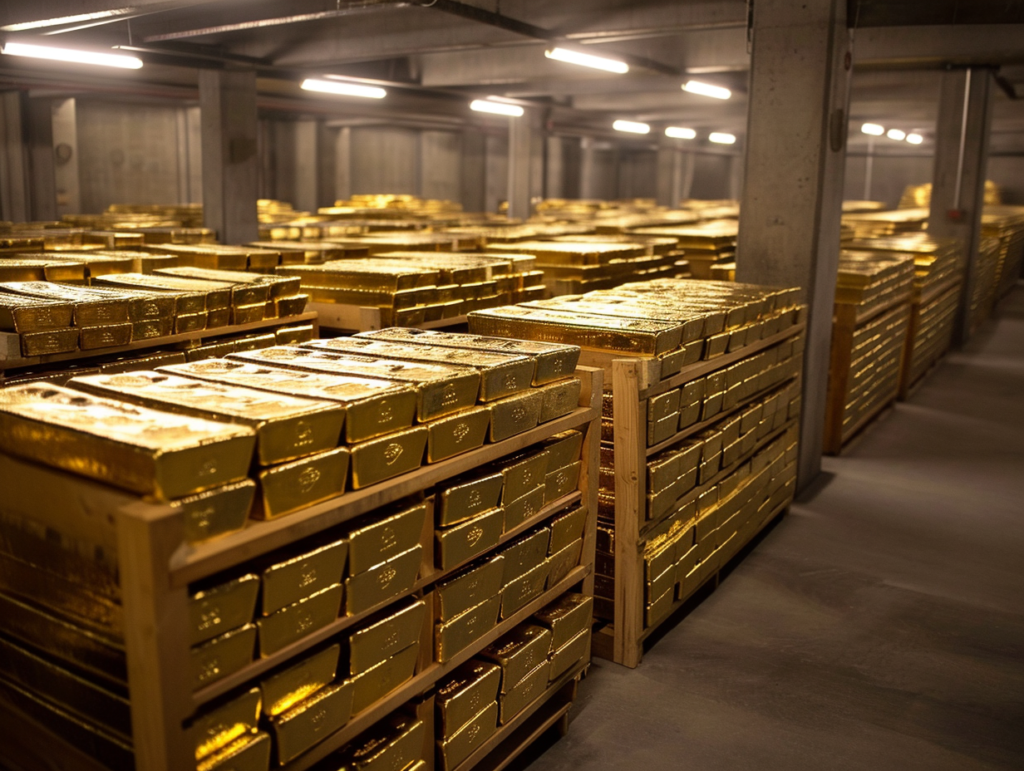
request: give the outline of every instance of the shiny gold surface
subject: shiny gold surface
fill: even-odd
[[[551,532],[549,528],[543,527],[514,541],[511,545],[504,547],[500,552],[504,559],[502,586],[506,586],[542,564],[547,556]]]
[[[422,465],[429,430],[423,426],[400,431],[352,445],[350,451],[353,489],[359,489],[417,469]]]
[[[497,462],[502,468],[503,484],[501,502],[504,504],[521,498],[544,482],[549,466],[549,456],[546,450],[532,449]]]
[[[355,689],[350,681],[344,681],[326,686],[295,706],[271,719],[277,753],[277,762],[282,765],[297,757],[343,727],[347,723],[353,712],[353,698]]]
[[[203,714],[193,722],[189,730],[190,742],[194,743],[196,760],[201,760],[239,739],[256,733],[261,704],[261,694],[259,688],[252,688],[244,694],[209,712]]]
[[[0,394],[0,447],[15,454],[134,491],[166,500],[184,496],[246,477],[255,439],[252,429],[157,411],[89,395],[77,390],[32,384],[4,389]]]
[[[471,608],[500,593],[503,585],[502,579],[505,559],[501,555],[491,558],[481,564],[466,569],[456,576],[436,585],[435,590],[439,608],[438,620],[442,622],[448,621]]]
[[[489,403],[487,407],[491,412],[491,419],[490,438],[492,442],[498,442],[534,428],[538,423],[543,407],[543,397],[538,388],[534,390]]]
[[[550,630],[552,634],[550,650],[554,651],[561,648],[582,631],[589,628],[592,616],[593,598],[579,593],[567,593],[534,615],[537,622]]]
[[[378,604],[411,591],[417,577],[422,557],[422,545],[418,545],[365,571],[349,576],[345,582],[347,598],[346,615],[357,615]]]
[[[570,413],[579,406],[579,400],[582,384],[578,378],[572,378],[535,389],[543,395],[543,402],[539,422],[544,423]]]
[[[423,624],[426,613],[426,605],[421,599],[372,624],[353,632],[349,639],[350,655],[349,673],[354,676],[367,671],[412,645],[418,645],[423,628]]]
[[[132,331],[131,339],[134,341],[156,338],[173,334],[175,319],[171,316],[160,319],[152,319],[136,321],[131,323]]]
[[[548,559],[549,574],[547,581],[548,588],[554,586],[569,574],[573,568],[577,567],[580,563],[583,545],[583,539],[577,539],[576,541],[551,555]]]
[[[257,619],[256,623],[259,628],[259,640],[261,656],[269,656],[288,645],[325,626],[337,619],[344,591],[340,584],[335,584],[319,591],[270,615]]]
[[[499,696],[500,712],[500,722],[503,726],[543,694],[548,682],[549,667],[547,659],[528,674],[511,690]]]
[[[396,713],[388,717],[357,740],[345,754],[347,766],[352,771],[388,771],[392,769],[412,771],[411,766],[421,759],[425,745],[425,727],[423,722],[400,713]]]
[[[254,652],[257,636],[257,627],[253,624],[248,624],[191,649],[191,672],[193,690],[210,684],[241,669],[253,661]]]
[[[351,678],[353,686],[353,714],[357,714],[365,709],[411,678],[415,672],[419,651],[418,642],[400,651],[381,663]]]
[[[419,543],[429,503],[425,501],[405,508],[393,515],[380,518],[375,516],[370,523],[350,531],[348,536],[349,544],[349,574],[361,573],[413,547]]]
[[[435,652],[437,661],[441,663],[446,662],[471,645],[482,636],[495,627],[498,618],[501,602],[500,597],[495,596],[457,616],[450,621],[435,626]]]
[[[38,281],[36,282],[8,282],[0,284],[0,293],[8,293],[39,298],[60,303],[71,303],[74,307],[74,325],[81,327],[127,323],[129,319],[128,302],[124,299],[101,299],[98,294],[91,292],[89,288]]]
[[[270,766],[271,744],[270,734],[260,731],[254,735],[241,737],[219,751],[205,758],[197,764],[196,771],[268,771]]]
[[[342,494],[345,490],[351,453],[348,448],[342,447],[301,458],[290,462],[263,468],[258,472],[259,498],[252,517],[259,519],[271,519],[291,513]]]
[[[471,660],[457,669],[450,678],[439,685],[435,698],[435,702],[440,724],[439,739],[446,741],[467,724],[491,703],[496,703],[501,681],[501,668],[495,664],[476,660]]]
[[[132,323],[122,323],[120,324],[113,324],[84,327],[80,329],[79,346],[82,350],[93,350],[126,345],[132,341]]]
[[[252,620],[260,585],[260,577],[251,573],[191,595],[189,604],[190,630],[190,644],[195,645],[247,624]]]
[[[64,281],[81,283],[85,281],[85,264],[66,263],[57,259],[47,260],[45,253],[34,253],[10,258],[0,257],[0,282]]]
[[[346,540],[338,540],[313,550],[267,567],[261,574],[263,589],[260,612],[265,616],[277,611],[327,587],[341,582],[346,562],[348,544]]]
[[[449,482],[447,487],[441,490],[438,496],[437,521],[438,525],[443,527],[459,523],[498,506],[501,496],[503,484],[503,476],[499,472],[482,476],[457,478]]]
[[[448,417],[436,419],[426,424],[428,430],[427,453],[427,463],[434,463],[483,446],[490,425],[491,413],[484,406],[461,411]]]
[[[553,471],[569,465],[580,458],[583,437],[582,432],[572,429],[555,435],[543,443],[543,447],[548,453],[548,471]]]
[[[65,328],[72,326],[74,307],[72,302],[60,302],[7,293],[0,293],[0,330],[16,332],[35,332]]]
[[[259,686],[262,697],[263,714],[273,717],[284,713],[329,684],[335,679],[340,655],[340,646],[335,644],[323,650],[307,656],[299,663],[261,681]]]
[[[529,623],[523,623],[480,652],[481,658],[492,661],[501,667],[502,673],[500,693],[506,694],[512,690],[535,668],[547,659],[551,646],[551,633],[547,628]]]
[[[542,483],[526,494],[515,500],[503,505],[504,515],[504,532],[508,532],[514,529],[531,517],[537,514],[544,506],[546,486]]]
[[[157,268],[155,274],[205,281],[267,287],[269,294],[268,299],[292,296],[300,293],[300,283],[299,278],[281,275],[270,275],[239,270],[215,269],[196,267]],[[258,301],[259,296],[246,296],[246,304]]]
[[[591,640],[591,630],[587,628],[580,632],[562,647],[558,649],[552,654],[550,668],[548,676],[549,682],[553,682],[589,655]]]
[[[552,519],[550,527],[551,531],[551,537],[549,545],[549,554],[553,554],[563,549],[574,541],[583,537],[584,530],[587,517],[587,508],[581,505]]]
[[[544,592],[549,572],[549,564],[545,562],[517,579],[506,585],[502,593],[501,618],[507,618]]]
[[[76,327],[64,329],[56,329],[34,332],[22,332],[20,336],[21,350],[22,355],[27,357],[42,356],[52,354],[72,352],[79,349],[79,342],[80,330]]]
[[[545,504],[550,503],[567,494],[577,488],[582,462],[577,461],[569,466],[549,473],[546,477],[545,488]]]
[[[441,749],[442,771],[452,771],[467,759],[477,748],[481,746],[492,736],[496,733],[499,708],[497,701],[492,701],[453,735],[444,739],[441,743]]]
[[[229,305],[223,289],[219,292],[215,292],[212,299],[198,286],[164,282],[160,277],[133,273],[128,274],[108,275],[93,279],[93,283],[98,287],[127,290],[143,290],[157,298],[163,297],[171,302],[173,309],[172,313],[179,316],[204,313],[208,310],[228,309]]]
[[[496,508],[456,525],[435,531],[435,565],[442,570],[446,570],[496,546],[502,533],[504,517],[502,508]]]

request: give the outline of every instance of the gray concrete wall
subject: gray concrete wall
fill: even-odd
[[[1000,186],[1004,204],[1024,205],[1024,155],[990,155],[987,170],[986,179],[991,180]]]
[[[419,194],[419,132],[411,129],[379,127],[352,128],[351,141],[352,194],[392,193],[397,194]]]
[[[619,171],[618,198],[657,198],[657,169],[658,153],[653,150],[629,150],[621,153]]]
[[[909,185],[917,185],[932,182],[934,160],[931,155],[882,155],[876,154],[872,160],[870,199],[882,201],[893,207],[897,206],[904,189]],[[846,164],[844,187],[844,200],[859,200],[865,198],[865,178],[867,166],[867,156],[863,154],[848,154]]]
[[[733,192],[732,167],[732,157],[727,155],[696,153],[694,161],[694,174],[689,197],[699,199],[723,199],[732,197]]]
[[[462,137],[460,133],[445,131],[422,131],[420,135],[421,144],[420,155],[420,195],[425,198],[460,201],[462,197]]]

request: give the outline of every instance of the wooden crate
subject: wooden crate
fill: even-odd
[[[184,726],[200,708],[239,688],[257,683],[260,676],[389,606],[420,596],[433,608],[433,586],[464,565],[438,571],[433,564],[433,518],[428,518],[421,538],[426,554],[417,582],[409,593],[386,601],[355,616],[344,616],[281,650],[194,692],[190,689],[188,623],[189,585],[258,557],[518,451],[571,428],[584,432],[581,472],[577,489],[550,503],[501,539],[501,545],[579,502],[588,509],[581,562],[567,576],[446,663],[434,661],[433,615],[427,614],[420,640],[420,658],[413,677],[349,720],[345,726],[282,768],[291,771],[310,768],[403,705],[413,702],[428,727],[428,769],[434,768],[433,686],[460,665],[568,590],[593,593],[593,567],[596,537],[597,481],[603,372],[582,366],[575,374],[583,380],[579,405],[573,412],[511,438],[273,520],[249,522],[243,530],[203,544],[189,546],[184,539],[182,515],[171,507],[138,500],[107,512],[98,502],[80,501],[77,507],[53,507],[36,482],[50,478],[54,484],[42,487],[59,498],[61,472],[0,455],[0,481],[5,487],[5,510],[27,516],[39,511],[47,526],[89,536],[116,547],[122,597],[135,764],[136,771],[177,771],[196,767]],[[478,749],[458,770],[501,768],[544,729],[562,721],[575,695],[575,684],[590,661],[588,656],[548,688],[546,692]],[[101,767],[51,731],[15,712],[0,699],[0,714],[34,737],[27,754],[37,766],[90,770]]]

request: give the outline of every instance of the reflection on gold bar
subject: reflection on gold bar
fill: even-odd
[[[243,626],[252,620],[260,584],[260,578],[254,574],[247,574],[241,577],[196,593],[191,596],[189,604],[190,630],[190,644],[195,645],[237,628]]]
[[[497,461],[502,468],[503,485],[501,503],[505,504],[522,497],[544,482],[549,466],[549,456],[547,451],[534,449]]]
[[[552,632],[551,651],[560,649],[578,634],[590,626],[592,616],[593,598],[577,593],[567,593],[534,615],[538,622]]]
[[[496,733],[499,710],[498,702],[494,700],[489,703],[464,726],[450,737],[441,742],[442,766],[442,771],[452,771],[462,763],[477,749]]]
[[[258,519],[271,519],[285,515],[340,495],[344,492],[348,473],[350,452],[346,447],[336,449],[311,455],[283,464],[267,467],[259,471],[259,502],[252,516]]]
[[[345,753],[346,767],[356,771],[379,771],[383,769],[409,769],[417,760],[421,759],[425,744],[425,727],[423,722],[399,713],[391,715],[365,734]]]
[[[254,286],[266,286],[269,292],[268,299],[274,299],[296,295],[300,290],[300,280],[294,277],[279,275],[270,275],[239,270],[213,269],[194,267],[174,267],[155,270],[156,275],[175,276],[188,279]],[[247,296],[247,304],[257,302],[259,297]]]
[[[526,675],[511,691],[500,695],[500,722],[503,726],[512,719],[530,704],[542,695],[547,685],[549,668],[546,660]]]
[[[70,327],[72,325],[74,306],[69,302],[59,302],[15,294],[0,293],[0,330],[16,332],[36,332]]]
[[[480,657],[498,664],[502,671],[501,694],[507,694],[529,674],[533,669],[546,660],[551,646],[551,631],[541,626],[527,623],[518,626],[481,651]]]
[[[422,545],[418,544],[412,548],[388,560],[365,571],[349,576],[345,582],[347,598],[346,607],[346,614],[351,616],[360,614],[381,603],[411,591],[416,582],[422,556]]]
[[[583,543],[582,539],[578,539],[574,542],[548,557],[549,574],[548,579],[548,587],[554,586],[569,574],[573,569],[579,565],[582,552]]]
[[[493,402],[487,405],[491,413],[491,421],[490,438],[492,442],[499,442],[536,427],[540,417],[544,401],[543,396],[538,390],[523,393]]]
[[[354,693],[352,709],[354,714],[358,714],[411,678],[415,672],[420,647],[417,642],[371,668],[351,678]]]
[[[259,619],[255,622],[259,628],[259,640],[261,656],[268,656],[323,627],[337,619],[343,595],[342,585],[333,585],[265,617]]]
[[[40,298],[60,303],[71,303],[74,307],[74,324],[80,327],[125,323],[129,321],[128,305],[127,301],[107,298],[100,299],[101,295],[91,292],[90,288],[45,282],[7,282],[0,285],[0,292]]]
[[[570,511],[556,517],[551,522],[551,539],[549,545],[549,554],[553,554],[565,548],[578,539],[582,537],[587,517],[587,508],[581,505]]]
[[[427,427],[419,427],[396,432],[351,446],[352,487],[357,490],[399,475],[418,469],[422,464],[428,433]]]
[[[406,508],[391,516],[383,517],[375,515],[370,523],[349,531],[349,549],[350,575],[361,573],[393,557],[414,547],[419,542],[429,503],[425,501]]]
[[[21,351],[23,356],[30,357],[72,352],[78,350],[80,329],[76,328],[69,328],[65,329],[57,329],[35,332],[24,332],[20,334]]]
[[[58,259],[46,259],[46,253],[30,253],[11,259],[0,259],[0,282],[23,282],[46,281],[83,283],[85,279],[85,264],[64,262]]]
[[[575,637],[553,653],[548,678],[550,682],[555,680],[583,661],[589,654],[591,639],[591,631],[589,628],[578,633]]]
[[[503,587],[520,578],[524,575],[542,564],[547,556],[550,537],[550,528],[543,527],[527,535],[521,537],[508,546],[502,549],[501,553],[504,558],[504,566],[502,582]]]
[[[508,618],[538,596],[543,593],[549,573],[549,565],[545,562],[507,585],[502,592],[501,618]]]
[[[340,583],[345,566],[348,547],[347,541],[339,540],[270,566],[262,571],[262,591],[261,613],[265,616],[329,586]]]
[[[443,622],[450,620],[491,597],[499,594],[503,585],[502,578],[504,570],[504,557],[500,555],[491,558],[481,564],[462,571],[459,575],[438,584],[435,588],[440,608],[438,620]]]
[[[271,724],[274,733],[278,764],[284,765],[340,729],[348,722],[353,710],[352,702],[354,689],[348,680],[325,687],[287,711],[273,718]]]
[[[82,350],[91,350],[128,345],[132,340],[132,323],[127,323],[85,327],[80,330],[79,345]]]
[[[183,315],[178,315],[175,320],[175,334],[182,334],[196,331],[200,331],[206,328],[208,321],[208,316],[207,312],[200,312]]]
[[[546,478],[545,504],[551,503],[574,490],[577,486],[582,465],[582,461],[577,461],[569,466],[549,473]]]
[[[261,731],[252,736],[241,737],[229,745],[198,763],[196,771],[267,771],[270,765],[271,745],[270,734]]]
[[[449,481],[438,497],[439,503],[437,523],[442,527],[458,523],[498,506],[502,492],[503,478],[500,472],[483,476],[470,475],[468,479],[463,476]]]
[[[417,601],[376,622],[354,632],[349,639],[350,653],[350,674],[355,675],[365,672],[410,646],[419,642],[427,605],[422,601]]]
[[[259,688],[252,688],[241,696],[236,698],[196,719],[189,729],[190,742],[194,743],[196,760],[200,760],[225,747],[241,737],[256,733],[261,703],[261,697]]]
[[[489,631],[496,625],[501,603],[500,596],[494,596],[477,606],[466,611],[447,622],[435,626],[435,648],[436,658],[439,663],[445,663],[460,653]]]
[[[252,662],[257,636],[257,627],[253,624],[248,624],[243,627],[230,631],[191,650],[192,689],[198,689],[236,672]]]
[[[428,423],[427,462],[434,463],[483,446],[490,423],[491,414],[486,408],[480,407],[462,411],[446,418],[440,418]]]
[[[231,313],[231,323],[239,326],[258,322],[264,319],[266,311],[266,302],[261,302],[253,304],[232,306]]]
[[[97,397],[62,387],[27,384],[0,391],[0,448],[13,454],[103,481],[134,492],[152,495],[164,500],[178,498],[246,477],[255,441],[254,432],[248,428],[166,413]]]
[[[340,656],[340,645],[334,644],[320,652],[307,656],[299,663],[261,681],[260,686],[263,702],[263,714],[272,717],[282,714],[332,682],[335,678]]]
[[[497,665],[487,662],[472,660],[457,669],[452,676],[438,687],[435,699],[441,730],[438,734],[443,741],[449,739],[491,703],[496,703],[501,681],[501,669]]]
[[[171,335],[173,333],[175,320],[173,316],[159,319],[151,319],[132,322],[131,326],[132,330],[131,339],[134,341],[150,339]]]
[[[435,536],[436,543],[435,554],[435,562],[439,569],[446,570],[496,546],[502,533],[504,518],[503,510],[498,507],[452,527],[437,530]]]
[[[566,466],[580,459],[582,444],[582,432],[572,429],[556,435],[545,441],[543,445],[549,455],[548,470],[553,471]]]
[[[540,512],[544,508],[545,485],[541,484],[520,498],[503,505],[504,513],[504,532],[509,532]]]

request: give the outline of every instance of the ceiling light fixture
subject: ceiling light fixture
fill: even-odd
[[[560,61],[602,70],[618,74],[623,74],[629,72],[629,66],[624,62],[617,60],[562,48],[555,48],[544,52],[546,57]]]
[[[904,140],[906,137],[906,133],[899,129],[894,128],[889,130],[886,134],[887,137],[893,140],[900,141]]]
[[[706,83],[699,81],[689,80],[680,87],[685,91],[696,94],[713,98],[725,100],[731,97],[732,92],[727,88]]]
[[[873,136],[882,136],[885,132],[884,127],[878,124],[870,123],[864,123],[861,128],[862,133]]]
[[[650,126],[646,123],[623,120],[617,120],[612,124],[615,130],[629,133],[642,134],[648,134],[650,131]]]
[[[907,135],[906,140],[909,144],[919,145],[923,143],[924,139],[922,135],[915,133],[911,133]]]
[[[524,108],[518,105],[494,101],[490,97],[485,100],[475,100],[470,103],[470,108],[475,111],[507,116],[512,117],[521,117],[524,113]]]
[[[708,138],[710,142],[721,144],[734,144],[736,141],[736,136],[732,134],[721,132],[715,132],[710,134]]]
[[[128,69],[140,69],[143,65],[142,60],[136,57],[123,54],[65,48],[13,42],[9,42],[3,45],[2,53],[6,55],[19,56],[79,64],[95,65]]]
[[[666,136],[673,138],[684,139],[694,139],[697,135],[696,131],[690,128],[680,127],[667,127],[664,132]]]
[[[387,93],[385,89],[379,87],[363,85],[344,81],[312,79],[305,79],[300,86],[304,90],[338,95],[380,99],[385,97]]]

